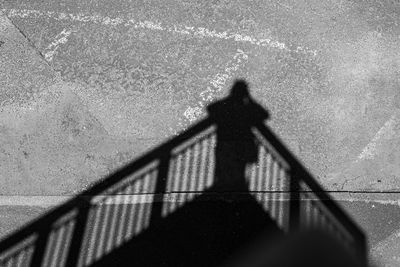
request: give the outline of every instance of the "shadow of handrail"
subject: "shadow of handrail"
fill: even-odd
[[[350,218],[321,187],[315,179],[292,154],[264,122],[270,114],[250,97],[245,82],[239,81],[234,85],[230,96],[208,106],[209,116],[191,127],[179,135],[169,140],[108,176],[80,194],[9,236],[0,242],[0,264],[15,261],[21,262],[22,266],[39,266],[61,261],[60,266],[84,266],[93,264],[125,242],[130,242],[134,234],[138,235],[147,228],[159,225],[166,219],[183,208],[176,204],[165,201],[167,192],[185,192],[183,204],[195,198],[206,199],[206,194],[237,195],[244,192],[248,192],[264,201],[264,209],[283,232],[289,233],[312,227],[325,228],[344,240],[351,250],[355,250],[355,256],[366,262],[366,242],[364,234]],[[127,207],[139,199],[144,202],[137,207],[128,209]],[[245,176],[245,169],[251,164],[251,175]],[[100,230],[110,225],[114,227],[105,233]],[[91,256],[82,256],[82,247]],[[289,196],[285,204],[282,197],[285,194]],[[308,197],[309,193],[314,195],[317,201]],[[264,194],[271,195],[271,199],[264,199]],[[269,191],[276,193],[277,197],[273,199],[272,195]],[[108,239],[113,241],[103,244]],[[141,219],[136,218],[135,211]],[[245,193],[244,198],[250,199]],[[61,241],[67,245],[61,246]]]
[[[291,216],[291,230],[294,231],[301,229],[300,214],[300,203],[301,199],[300,194],[308,191],[301,188],[301,182],[304,182],[311,192],[317,196],[319,202],[322,203],[337,220],[339,220],[343,227],[354,236],[355,246],[358,256],[362,259],[367,259],[366,250],[366,239],[365,235],[362,231],[342,208],[340,208],[330,196],[326,192],[313,176],[287,148],[279,138],[263,123],[257,122],[255,127],[268,142],[273,145],[273,146],[280,155],[287,163],[290,167],[291,173],[291,177],[296,179],[291,179],[291,204],[292,204],[290,212]]]
[[[165,142],[159,146],[146,153],[138,159],[117,170],[112,174],[95,184],[90,188],[82,192],[77,196],[57,207],[51,210],[38,219],[28,224],[22,228],[4,238],[0,243],[0,252],[3,252],[35,233],[42,233],[46,226],[49,227],[62,216],[81,206],[87,206],[93,198],[119,182],[139,169],[145,166],[155,160],[161,155],[168,153],[177,146],[180,145],[213,124],[213,120],[206,118],[188,129],[179,135]],[[45,239],[48,235],[42,235]]]

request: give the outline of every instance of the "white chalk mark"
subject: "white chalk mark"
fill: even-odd
[[[68,21],[86,23],[90,23],[115,26],[122,25],[128,27],[162,31],[173,32],[181,34],[194,36],[200,38],[217,38],[227,40],[232,40],[236,42],[248,43],[256,46],[274,48],[290,52],[314,55],[315,57],[317,54],[316,50],[311,50],[305,47],[299,46],[295,48],[291,48],[286,44],[270,38],[261,39],[229,31],[220,32],[202,27],[197,27],[182,25],[163,25],[159,22],[147,21],[138,21],[132,18],[130,19],[118,18],[111,18],[107,16],[103,16],[80,13],[76,14],[70,13],[22,9],[1,9],[2,12],[6,13],[8,17],[31,18],[46,18],[61,21]]]
[[[60,33],[56,35],[53,42],[48,45],[45,49],[43,53],[45,58],[47,61],[51,61],[53,58],[57,50],[61,44],[64,44],[69,40],[66,38],[70,36],[72,32],[77,32],[74,30],[69,30],[63,29]]]
[[[223,73],[217,73],[210,82],[210,86],[207,86],[206,90],[202,91],[200,94],[201,100],[194,106],[190,106],[185,110],[184,115],[186,122],[192,122],[199,118],[203,112],[203,108],[207,102],[210,102],[214,100],[218,93],[222,91],[227,82],[231,79],[233,75],[240,67],[242,62],[244,62],[248,59],[248,55],[241,49],[237,49],[237,51],[234,56],[233,59],[228,62],[225,69]],[[179,124],[179,126],[183,126],[182,120]]]
[[[107,16],[94,15],[82,13],[70,13],[47,11],[32,10],[26,9],[1,9],[2,12],[6,13],[8,17],[13,18],[11,17],[42,19],[52,19],[58,21],[67,21],[85,23],[91,23],[104,25],[132,27],[136,29],[145,29],[158,31],[171,32],[201,38],[216,38],[224,40],[231,40],[235,42],[245,43],[261,47],[272,48],[294,53],[310,55],[315,57],[317,54],[316,50],[311,50],[306,47],[298,46],[296,47],[288,45],[272,38],[267,38],[261,39],[250,36],[237,33],[228,30],[223,32],[210,29],[203,27],[197,27],[182,25],[164,25],[159,22],[155,22],[147,20],[143,21],[135,20],[134,18],[126,19],[118,17],[116,18],[111,18]],[[184,117],[191,122],[197,119],[202,113],[202,109],[205,103],[214,99],[216,93],[220,92],[228,80],[232,77],[233,73],[237,71],[242,60],[247,60],[247,55],[241,50],[237,50],[242,52],[235,54],[232,65],[225,68],[225,73],[217,74],[211,82],[212,87],[208,86],[207,89],[200,94],[202,101],[199,101],[197,105],[193,107],[188,107],[184,113]],[[46,53],[46,59],[51,60],[59,46],[52,43],[49,45],[56,48]],[[61,38],[56,43],[65,43],[69,34]],[[178,123],[182,126],[182,122]]]
[[[38,47],[41,47],[41,43],[43,39],[43,35],[45,28],[42,28],[41,32],[40,33],[38,44]]]
[[[385,122],[385,123],[375,135],[373,139],[371,141],[363,150],[358,157],[357,161],[365,159],[373,159],[376,153],[376,146],[378,141],[382,139],[389,139],[394,136],[395,132],[394,131],[394,127],[396,120],[396,114],[393,114],[389,120]]]

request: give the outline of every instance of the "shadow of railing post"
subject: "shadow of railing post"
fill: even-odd
[[[160,155],[159,159],[158,174],[155,187],[154,194],[154,198],[152,203],[150,219],[150,224],[149,222],[150,227],[156,225],[162,218],[162,210],[164,203],[164,196],[166,192],[167,181],[168,177],[170,158],[170,151],[163,151]]]
[[[361,262],[361,266],[369,266],[368,257],[368,250],[366,237],[367,236],[363,235],[359,237],[357,241],[357,255]]]
[[[268,127],[261,123],[256,124],[257,129],[262,135],[276,150],[287,163],[290,167],[290,193],[289,220],[290,234],[305,230],[310,226],[314,227],[313,222],[309,222],[312,216],[325,216],[331,225],[335,227],[335,233],[329,233],[334,235],[338,233],[343,234],[348,232],[350,242],[352,242],[352,254],[356,256],[358,261],[364,266],[368,266],[367,248],[366,237],[364,233],[339,205],[330,197],[311,174],[297,159]],[[304,201],[316,199],[315,203],[323,208],[323,213],[318,213],[307,210],[306,211]],[[312,194],[310,198],[309,194]],[[332,216],[333,220],[330,219]]]
[[[51,228],[49,227],[43,227],[38,233],[38,237],[35,243],[35,247],[30,265],[31,267],[42,266],[42,263],[44,259],[46,247],[48,243],[49,235],[50,237]]]
[[[80,254],[83,241],[84,234],[86,229],[85,229],[87,224],[88,214],[89,213],[91,200],[88,200],[81,197],[80,201],[74,229],[72,236],[65,266],[77,266]]]
[[[290,170],[289,199],[289,231],[293,233],[298,231],[300,227],[300,196],[299,189],[300,191],[300,186],[298,178],[298,174],[295,169]]]

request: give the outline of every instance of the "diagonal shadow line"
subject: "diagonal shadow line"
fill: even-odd
[[[41,52],[34,44],[34,43],[19,27],[5,14],[0,10],[0,12],[4,14],[7,18],[7,20],[11,23],[14,28],[18,30],[18,31],[27,41],[27,42],[32,49],[37,53],[42,60],[42,62],[48,66],[48,67],[52,68],[52,67]]]
[[[50,225],[62,215],[71,211],[82,204],[82,198],[89,198],[98,195],[119,182],[130,174],[158,158],[158,155],[162,154],[166,151],[170,151],[178,145],[190,139],[190,138],[213,124],[212,120],[208,118],[194,125],[180,135],[169,140],[127,165],[120,168],[102,181],[98,182],[90,188],[60,206],[53,209],[37,220],[30,223],[28,225],[4,238],[0,243],[0,251],[4,251],[21,241],[28,236],[34,233],[43,230],[43,225]]]
[[[78,208],[78,214],[67,258],[67,266],[75,266],[78,262],[83,238],[87,224],[88,215],[92,198],[116,184],[137,170],[155,160],[159,160],[159,170],[157,178],[155,192],[163,199],[166,191],[166,187],[169,170],[169,164],[172,150],[201,131],[210,126],[214,121],[217,125],[217,144],[215,149],[214,182],[211,191],[220,192],[229,191],[226,199],[230,199],[228,205],[223,205],[223,210],[215,210],[230,217],[238,212],[232,197],[234,192],[249,192],[245,174],[246,164],[257,162],[258,147],[254,141],[254,137],[250,126],[254,125],[262,135],[278,152],[287,162],[291,168],[292,180],[291,191],[299,194],[299,182],[302,180],[349,232],[356,236],[358,242],[365,243],[363,234],[352,221],[333,201],[319,185],[311,175],[299,162],[268,127],[264,125],[263,120],[268,117],[268,113],[255,103],[250,112],[239,97],[249,97],[243,94],[243,82],[232,89],[232,97],[220,101],[209,106],[210,117],[192,127],[188,130],[135,161],[120,169],[104,181],[98,183],[86,191],[52,212],[0,243],[0,249],[8,244],[12,245],[19,241],[18,237],[24,232],[26,236],[35,232],[39,234],[36,245],[31,266],[42,266],[47,241],[52,228],[50,226],[65,213]],[[153,201],[150,225],[155,229],[161,222],[163,201]],[[297,229],[299,213],[298,197],[294,197],[294,204],[291,208],[292,229]],[[107,234],[101,234],[101,254],[106,250]],[[192,163],[189,157],[189,161],[185,160],[186,168]],[[187,187],[190,181],[186,180],[182,188]],[[104,216],[107,220],[110,214],[105,212]],[[192,170],[185,170],[188,177]],[[210,252],[207,240],[206,251]],[[220,238],[227,238],[223,232]],[[214,219],[220,220],[212,212]],[[216,225],[226,225],[220,221]],[[261,210],[256,207],[258,216]],[[252,102],[248,98],[244,103]],[[192,214],[196,220],[198,214]],[[217,259],[214,254],[212,261]],[[211,228],[206,231],[215,231]],[[107,207],[107,212],[112,207]],[[188,262],[193,259],[187,258]],[[188,230],[193,231],[189,226]],[[129,253],[125,256],[130,257]]]

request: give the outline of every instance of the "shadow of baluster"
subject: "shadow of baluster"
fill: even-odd
[[[299,230],[300,226],[300,194],[299,189],[300,191],[300,186],[297,172],[296,172],[292,170],[290,173],[289,177],[290,181],[289,188],[290,192],[289,203],[289,231],[292,232],[296,232]]]
[[[32,267],[42,266],[43,261],[45,256],[45,251],[49,238],[51,231],[51,227],[42,227],[38,234],[38,238],[35,243],[35,247],[30,265]]]
[[[90,208],[90,200],[81,199],[79,203],[79,207],[75,225],[73,233],[68,252],[66,264],[65,266],[71,267],[73,266],[77,266],[80,254],[82,247],[83,239],[87,224],[87,220]]]
[[[170,155],[170,151],[166,151],[160,155],[159,159],[160,161],[158,169],[158,175],[155,187],[154,194],[154,198],[152,204],[151,210],[150,221],[149,226],[151,227],[157,224],[162,218],[162,210],[164,198],[166,191],[167,182],[169,170],[170,161],[171,157]],[[171,178],[172,180],[173,174]]]

